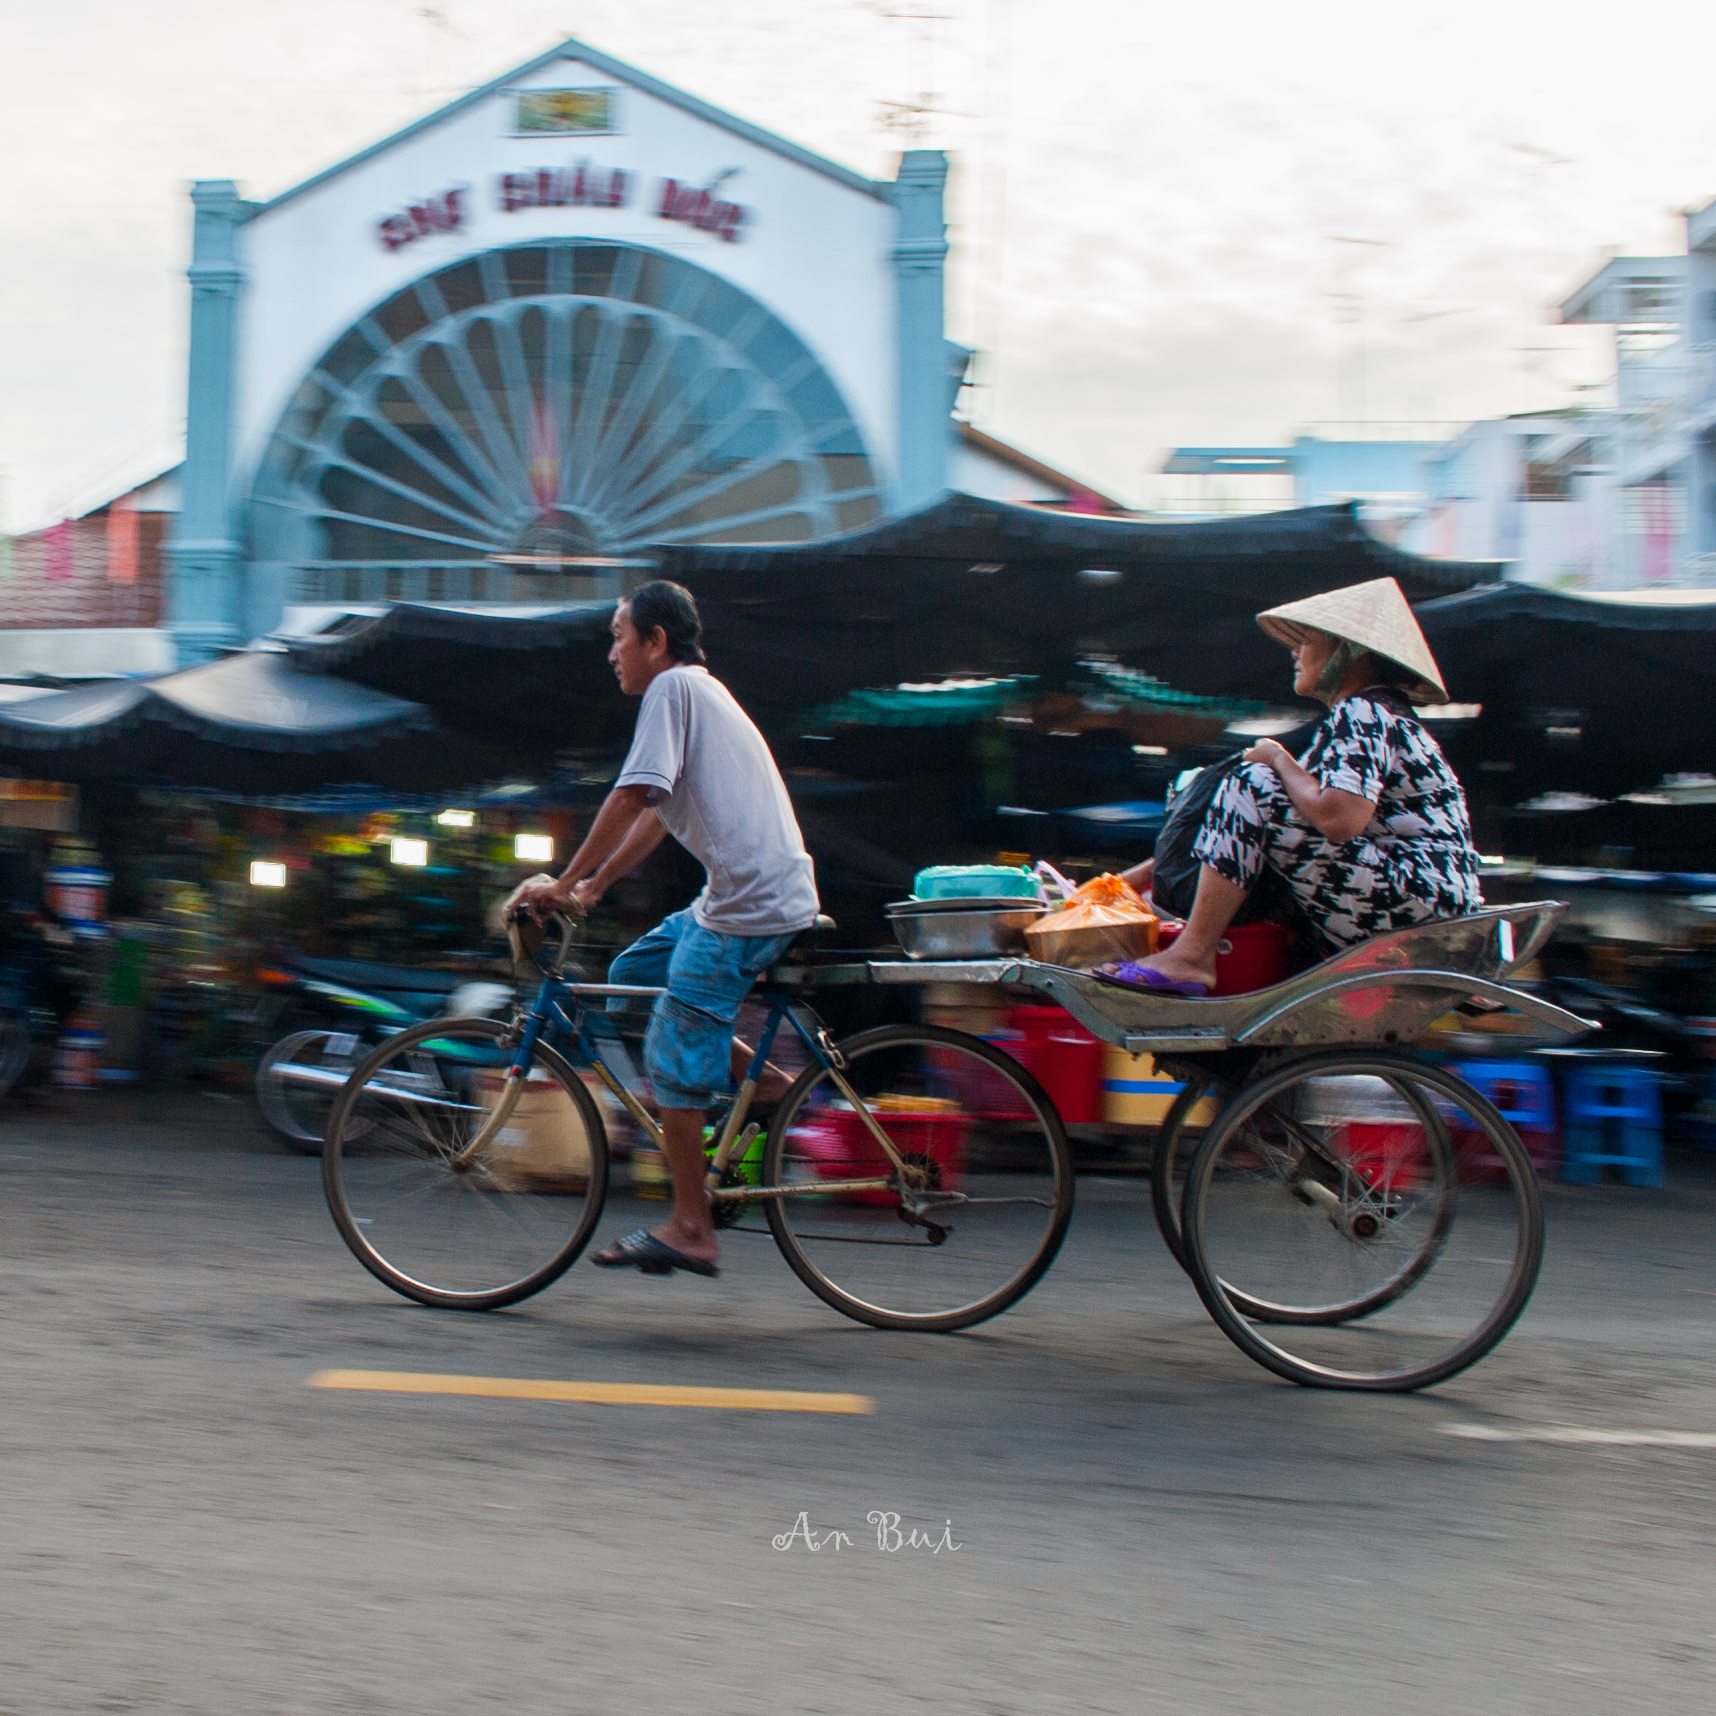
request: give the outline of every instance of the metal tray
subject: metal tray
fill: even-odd
[[[1008,909],[903,912],[888,911],[890,925],[903,951],[912,959],[991,959],[1004,954],[1023,954],[1025,947],[1024,930],[1046,912],[1039,902],[1013,903]]]
[[[927,899],[913,899],[894,903],[883,908],[889,918],[934,915],[975,911],[997,911],[1042,910],[1042,902],[1034,897],[970,897],[943,900]]]

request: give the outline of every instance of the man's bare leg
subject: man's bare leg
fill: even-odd
[[[756,1097],[762,1104],[773,1104],[779,1101],[791,1083],[789,1075],[772,1062],[766,1062],[759,1079]],[[730,1063],[731,1074],[735,1085],[741,1084],[748,1070],[755,1049],[736,1036],[732,1044]]]
[[[663,1148],[670,1179],[672,1206],[667,1222],[653,1231],[656,1237],[689,1257],[713,1263],[718,1260],[719,1248],[706,1186],[708,1165],[702,1141],[707,1111],[666,1107],[660,1111]]]

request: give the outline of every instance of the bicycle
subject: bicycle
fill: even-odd
[[[770,972],[757,990],[769,1009],[742,1081],[715,1129],[707,1183],[718,1227],[737,1232],[760,1205],[768,1231],[793,1272],[836,1311],[878,1328],[946,1332],[970,1327],[1011,1307],[1040,1280],[1057,1255],[1071,1217],[1075,1181],[1069,1145],[1055,1108],[1025,1068],[985,1040],[936,1025],[882,1026],[836,1042],[807,1002]],[[322,1157],[324,1189],[339,1232],[363,1266],[394,1291],[426,1305],[467,1310],[499,1309],[538,1293],[566,1272],[586,1248],[609,1194],[610,1158],[606,1126],[585,1077],[601,1085],[658,1148],[661,1128],[632,1088],[606,1002],[654,1000],[658,988],[572,981],[564,975],[575,926],[562,918],[557,951],[515,926],[519,969],[540,975],[535,994],[507,1019],[432,1020],[387,1039],[353,1069],[330,1113]],[[750,1117],[760,1077],[784,1029],[800,1043],[808,1059],[764,1126]]]

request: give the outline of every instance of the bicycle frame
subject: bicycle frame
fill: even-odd
[[[903,1204],[915,1215],[920,1204],[964,1201],[944,1193],[923,1199],[904,1189],[910,1171],[900,1152],[845,1076],[844,1063],[821,1021],[805,1005],[779,992],[770,996],[770,1011],[715,1144],[706,1183],[712,1201],[745,1203],[801,1195],[831,1196],[901,1187]],[[768,1187],[722,1184],[733,1160],[747,1151],[759,1128],[746,1119],[784,1021],[861,1121],[894,1170],[894,1175],[828,1179]],[[583,1021],[589,1003],[617,997],[651,1001],[666,991],[652,987],[568,982],[555,970],[545,970],[534,1001],[524,1013],[523,1026],[501,1097],[458,1159],[476,1156],[506,1124],[522,1091],[537,1047],[545,1039],[576,1067],[588,1067],[659,1150],[663,1141],[661,1125],[607,1062]]]

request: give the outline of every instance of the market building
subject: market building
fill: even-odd
[[[945,155],[909,150],[891,181],[869,180],[576,42],[565,43],[267,202],[249,203],[228,180],[196,184],[186,442],[166,582],[166,618],[181,664],[345,606],[401,599],[492,602],[555,601],[614,586],[648,549],[679,543],[795,542],[834,536],[907,512],[954,486],[1011,500],[1116,510],[1113,502],[955,421],[954,407],[970,356],[944,334]]]

